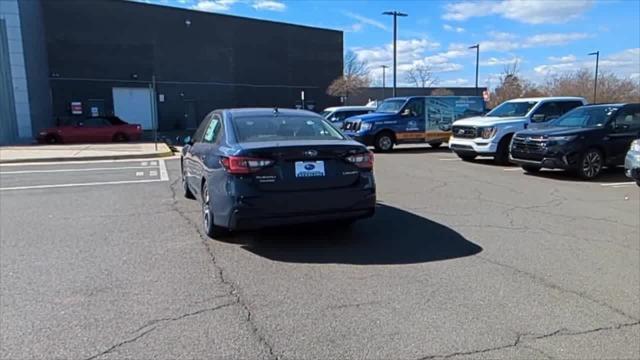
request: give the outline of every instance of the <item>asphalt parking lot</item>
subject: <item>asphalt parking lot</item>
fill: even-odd
[[[519,168],[497,166],[483,160],[465,164],[448,151],[424,147],[401,148],[389,154],[377,154],[375,167],[379,204],[376,215],[345,232],[318,225],[237,234],[223,241],[206,239],[200,231],[200,204],[180,197],[179,163],[177,159],[0,166],[0,358],[5,359],[132,359],[217,358],[313,359],[346,358],[371,359],[542,359],[640,359],[640,189],[624,177],[621,169],[608,171],[596,182],[582,182],[557,171],[526,176]]]

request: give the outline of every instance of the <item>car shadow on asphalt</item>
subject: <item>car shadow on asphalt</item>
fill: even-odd
[[[523,173],[528,176],[538,177],[560,181],[573,182],[579,182],[590,183],[588,182],[608,184],[609,183],[615,183],[632,182],[633,180],[625,175],[623,167],[616,167],[614,168],[605,168],[598,177],[590,181],[584,180],[580,178],[572,172],[561,170],[546,170],[544,169],[536,173]]]
[[[303,226],[270,229],[240,236],[239,242],[243,248],[257,255],[276,261],[298,263],[329,263],[363,265],[392,265],[422,263],[459,258],[476,254],[482,251],[481,247],[469,241],[451,228],[423,217],[392,206],[379,204],[374,217],[357,222],[347,229],[337,229],[325,224],[311,224]]]
[[[409,154],[416,153],[414,154],[431,153],[451,153],[451,150],[445,145],[440,146],[442,147],[436,148],[430,147],[428,144],[423,147],[396,147],[392,150],[388,152],[384,153],[389,155],[398,154]]]

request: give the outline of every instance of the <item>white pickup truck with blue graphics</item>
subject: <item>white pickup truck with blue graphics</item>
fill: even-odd
[[[373,113],[351,117],[345,120],[343,127],[343,132],[350,137],[368,146],[374,146],[377,151],[390,151],[396,144],[419,143],[427,143],[434,147],[438,147],[449,139],[451,132],[451,124],[458,119],[480,115],[485,112],[485,104],[482,97],[446,96],[414,96],[391,98],[384,100]]]

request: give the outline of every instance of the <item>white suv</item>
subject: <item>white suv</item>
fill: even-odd
[[[508,164],[509,144],[514,133],[527,128],[532,123],[543,123],[559,117],[573,108],[587,104],[586,99],[579,97],[541,97],[539,98],[523,98],[506,101],[495,108],[484,116],[457,120],[452,125],[452,135],[449,141],[449,147],[462,159],[468,161],[473,160],[477,156],[492,156],[498,164]]]

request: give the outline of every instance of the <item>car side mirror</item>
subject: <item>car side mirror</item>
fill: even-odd
[[[406,116],[410,116],[411,114],[411,110],[407,108],[402,111],[401,116],[406,117]]]
[[[545,115],[543,114],[534,114],[531,119],[532,122],[543,122],[545,119]]]
[[[186,136],[183,140],[183,144],[186,145],[191,145],[189,146],[193,145],[193,138],[192,140],[191,136]]]

